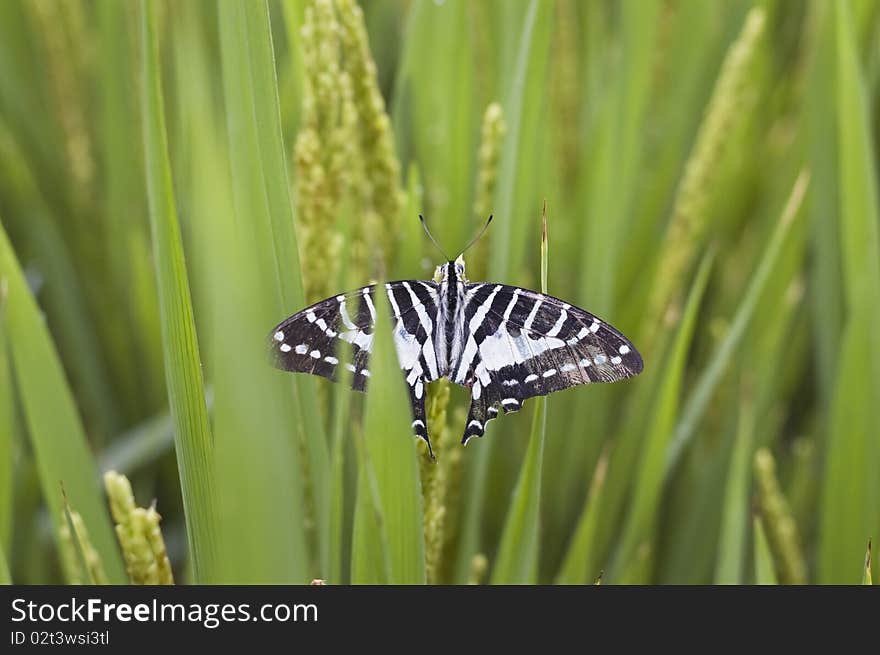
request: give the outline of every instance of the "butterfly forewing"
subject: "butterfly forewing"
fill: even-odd
[[[274,328],[269,341],[275,365],[282,370],[315,374],[335,381],[343,367],[352,374],[352,387],[363,392],[370,374],[368,361],[372,346],[375,319],[376,285],[371,285],[346,294],[342,294],[319,302],[293,315]],[[394,340],[401,366],[408,374],[413,370],[429,379],[435,379],[436,366],[431,339],[427,336],[433,329],[430,317],[436,314],[436,282],[400,281],[382,285],[380,296],[389,304],[394,322]]]

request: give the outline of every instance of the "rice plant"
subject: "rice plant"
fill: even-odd
[[[392,583],[729,584],[868,583],[876,579],[880,525],[880,254],[877,159],[880,86],[880,4],[845,0],[618,0],[410,1],[272,0],[267,2],[8,0],[0,12],[0,583]],[[383,308],[379,312],[368,393],[271,368],[265,353],[270,327],[310,303],[378,280],[431,278],[441,256],[420,229],[421,213],[444,250],[457,252],[492,213],[493,225],[467,254],[470,278],[546,290],[609,320],[637,343],[646,364],[642,375],[614,385],[584,385],[529,402],[462,448],[468,392],[443,380],[428,387],[427,415],[437,461],[411,433],[409,407]]]

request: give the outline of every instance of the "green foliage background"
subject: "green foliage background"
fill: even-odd
[[[0,8],[0,582],[43,583],[73,580],[68,506],[83,518],[75,552],[98,562],[109,582],[127,581],[99,474],[110,469],[127,474],[142,505],[155,499],[178,582],[577,583],[852,583],[871,579],[868,540],[880,536],[880,260],[877,159],[880,88],[880,5],[872,0],[370,1],[326,0],[142,2],[9,0]],[[439,256],[419,231],[419,212],[448,252],[459,248],[491,212],[494,226],[468,256],[470,277],[546,289],[607,319],[633,339],[645,358],[645,373],[625,383],[571,389],[491,424],[485,438],[459,447],[468,400],[462,389],[432,384],[428,412],[439,461],[431,464],[410,434],[408,408],[389,337],[378,339],[366,398],[319,379],[276,372],[265,363],[265,336],[272,325],[316,299],[378,279],[431,277]],[[550,235],[542,247],[542,206]]]

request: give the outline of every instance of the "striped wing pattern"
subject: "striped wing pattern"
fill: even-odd
[[[270,339],[270,350],[276,367],[288,371],[315,374],[337,382],[345,369],[350,376],[352,389],[365,392],[370,373],[368,363],[372,345],[377,285],[370,285],[354,291],[321,301],[291,316],[273,329]],[[425,415],[425,384],[440,377],[433,345],[434,320],[437,315],[437,284],[432,281],[398,281],[384,284],[379,294],[388,302],[394,324],[394,339],[399,361],[406,378],[413,410],[413,431],[429,443]]]
[[[523,400],[582,384],[617,381],[639,374],[643,367],[642,359],[631,342],[613,327],[588,312],[556,298],[517,287],[492,284],[469,284],[466,291],[464,345],[461,357],[454,368],[454,381],[471,387],[472,401],[462,442],[484,433],[486,424],[500,414],[520,410]]]
[[[365,391],[370,374],[369,365],[378,298],[389,304],[394,324],[393,333],[398,359],[409,389],[414,433],[430,444],[425,415],[425,384],[443,376],[470,389],[471,403],[462,442],[484,434],[487,423],[500,414],[519,410],[524,400],[583,384],[618,381],[639,374],[644,364],[633,344],[612,326],[584,310],[554,297],[517,287],[490,283],[470,283],[457,276],[450,261],[441,282],[410,280],[369,286],[319,302],[282,321],[271,333],[269,343],[275,365],[283,370],[315,374],[336,381],[345,368],[355,390]]]

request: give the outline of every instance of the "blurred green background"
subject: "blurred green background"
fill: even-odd
[[[270,2],[11,0],[0,4],[0,582],[148,581],[168,551],[176,582],[337,583],[707,583],[858,583],[871,580],[869,539],[880,540],[880,279],[877,155],[880,88],[880,4],[871,0],[593,0],[434,1],[274,0]],[[430,278],[439,256],[419,229],[422,212],[446,251],[456,251],[492,213],[496,222],[467,258],[469,278],[540,288],[543,262],[548,291],[607,319],[631,338],[643,354],[646,371],[628,382],[569,389],[491,424],[485,437],[461,449],[467,391],[436,382],[429,391],[429,420],[439,461],[431,464],[409,432],[409,409],[389,338],[378,339],[367,397],[314,377],[285,374],[267,365],[264,340],[272,326],[308,303],[376,279]],[[164,541],[157,537],[155,511],[110,512],[100,474],[113,469],[129,477],[138,506],[158,509]],[[544,201],[549,235],[544,256],[540,239]]]

